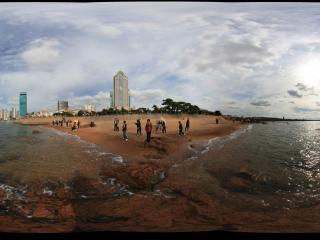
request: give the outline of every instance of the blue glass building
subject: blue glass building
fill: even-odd
[[[20,93],[19,102],[19,112],[20,116],[24,116],[27,115],[27,94],[26,92],[22,92]]]

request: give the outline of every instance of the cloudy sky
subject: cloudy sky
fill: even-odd
[[[316,3],[167,3],[0,3],[0,108],[10,108],[18,104],[19,91],[26,91],[28,95],[28,111],[55,110],[57,100],[68,100],[71,107],[80,107],[85,104],[95,104],[99,110],[109,105],[109,92],[112,87],[112,77],[120,68],[128,75],[132,101],[132,105],[150,107],[154,104],[160,105],[163,99],[169,97],[175,100],[187,101],[209,110],[221,110],[224,114],[269,116],[282,117],[320,118],[320,4]]]

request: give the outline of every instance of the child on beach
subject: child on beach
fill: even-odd
[[[147,142],[149,143],[151,139],[152,126],[152,122],[151,124],[150,119],[147,119],[147,123],[146,124],[145,129],[147,136],[146,142]]]
[[[72,131],[76,130],[76,121],[74,121],[74,123],[71,129]]]
[[[157,121],[156,128],[156,132],[160,129],[161,130],[162,123],[159,119],[159,121]]]
[[[135,123],[137,127],[137,135],[141,135],[139,136],[143,135],[141,133],[141,124],[140,119],[137,119],[137,122]]]
[[[183,127],[181,121],[177,122],[179,123],[179,135],[184,135],[183,131]]]
[[[126,121],[123,121],[122,129],[123,135],[123,139],[126,141],[128,141],[127,132],[127,125]]]

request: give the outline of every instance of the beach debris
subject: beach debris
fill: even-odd
[[[124,163],[124,159],[120,156],[116,156],[112,158],[112,163]]]
[[[36,129],[35,128],[32,132],[32,134],[37,134],[41,133],[41,131]]]
[[[53,195],[53,191],[52,190],[48,190],[48,188],[44,188],[43,190],[43,194],[51,196]]]

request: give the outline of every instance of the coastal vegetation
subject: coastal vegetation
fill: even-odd
[[[213,115],[220,116],[222,115],[220,111],[217,111],[213,112],[205,109],[201,109],[196,105],[191,104],[191,103],[180,101],[175,101],[171,98],[167,98],[162,101],[161,107],[156,106],[158,105],[153,105],[152,108],[153,109],[141,107],[140,108],[127,110],[123,108],[121,109],[115,109],[111,108],[107,109],[103,109],[101,112],[97,112],[97,115],[102,115],[123,114],[154,114],[158,113],[173,114],[198,114]]]

